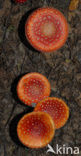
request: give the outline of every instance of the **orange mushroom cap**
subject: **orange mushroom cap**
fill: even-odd
[[[60,48],[61,47],[62,47],[66,40],[68,36],[68,25],[66,20],[64,16],[59,10],[53,8],[47,7],[49,8],[42,8],[38,9],[32,13],[29,17],[26,22],[25,29],[25,33],[28,40],[33,47],[38,50],[42,52],[52,52]]]
[[[34,110],[35,111],[39,111],[46,112],[52,117],[55,124],[56,129],[58,129],[62,127],[63,125],[64,127],[64,125],[68,119],[69,115],[69,109],[65,102],[62,100],[58,98],[53,97],[49,97],[39,102],[36,106]]]
[[[28,114],[27,114],[22,117],[18,124],[17,128],[17,132],[19,139],[24,145],[29,147],[32,148],[41,148],[45,146],[51,141],[53,137],[55,132],[55,128],[54,123],[50,115],[44,112],[33,112]]]
[[[17,93],[20,100],[27,105],[32,106],[32,103],[37,103],[41,100],[49,96],[50,94],[50,84],[47,78],[41,74],[37,73],[33,72],[35,73],[30,73],[23,76],[18,83],[17,88]]]

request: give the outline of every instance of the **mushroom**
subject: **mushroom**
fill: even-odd
[[[67,40],[68,34],[68,25],[66,19],[62,13],[58,10],[53,8],[47,7],[49,8],[45,7],[47,8],[40,8],[33,12],[29,17],[26,22],[25,29],[25,33],[26,37],[32,46],[36,49],[42,52],[52,52],[58,49],[63,46],[66,40]]]
[[[35,73],[30,73],[23,76],[19,81],[17,87],[17,93],[20,100],[27,105],[32,106],[37,103],[41,100],[49,96],[50,94],[50,84],[47,78],[41,74],[37,73],[33,72]]]
[[[13,0],[17,3],[23,3],[27,1],[28,0]]]
[[[44,112],[31,112],[33,113],[29,113],[23,116],[20,120],[17,126],[17,132],[19,139],[23,145],[24,143],[24,145],[29,147],[32,148],[41,148],[45,146],[51,141],[53,137],[55,132],[55,128],[54,123],[50,115]]]
[[[46,112],[52,117],[55,124],[56,129],[58,129],[65,125],[66,121],[68,120],[69,114],[69,109],[65,102],[62,100],[58,98],[54,97],[49,97],[39,102],[36,106],[34,110],[35,111],[39,111]]]

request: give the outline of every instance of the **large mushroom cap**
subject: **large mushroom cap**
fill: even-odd
[[[68,35],[68,25],[66,20],[64,16],[59,10],[52,8],[41,8],[39,9],[38,9],[31,14],[27,20],[25,27],[25,33],[28,40],[33,47],[40,51],[45,52],[52,52],[60,48],[61,47],[62,47],[66,40]]]
[[[39,102],[36,106],[34,110],[34,111],[38,111],[47,112],[52,117],[55,124],[56,129],[61,128],[63,125],[64,127],[64,125],[68,119],[69,115],[69,109],[65,102],[62,100],[58,98],[53,97],[49,97]]]
[[[24,75],[20,80],[17,86],[17,93],[20,100],[27,105],[28,105],[32,106],[32,103],[37,103],[41,100],[49,96],[50,92],[50,84],[47,78],[41,74],[37,73],[31,73]]]
[[[34,112],[27,114],[22,117],[18,124],[17,129],[17,133],[20,140],[24,145],[29,147],[32,148],[41,148],[47,145],[52,139],[54,135],[55,131],[54,123],[50,115],[44,112]]]

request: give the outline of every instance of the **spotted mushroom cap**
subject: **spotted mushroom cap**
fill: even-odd
[[[50,94],[50,84],[47,78],[41,74],[37,73],[33,72],[35,73],[30,73],[23,76],[18,83],[17,88],[17,93],[20,100],[27,105],[32,106],[35,102],[35,104],[39,102],[41,100],[49,96]]]
[[[54,97],[49,97],[39,102],[36,106],[34,110],[35,111],[39,111],[46,112],[52,117],[55,124],[56,129],[58,129],[65,125],[66,121],[68,120],[69,114],[69,109],[65,102],[62,100],[58,98]]]
[[[52,52],[60,48],[61,47],[62,47],[66,40],[68,36],[68,25],[66,20],[64,16],[59,10],[53,8],[47,7],[49,8],[40,8],[33,12],[29,17],[26,22],[25,29],[25,33],[28,40],[33,47],[38,50],[42,52]]]
[[[22,117],[19,122],[17,128],[17,132],[19,139],[24,145],[29,147],[32,148],[41,148],[45,146],[51,141],[53,137],[55,132],[55,128],[54,123],[50,115],[44,112],[33,112],[28,114],[27,114]]]

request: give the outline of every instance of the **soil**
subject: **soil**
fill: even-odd
[[[19,142],[16,131],[16,127],[19,120],[24,114],[33,111],[33,108],[26,106],[20,102],[18,98],[16,93],[16,89],[17,83],[19,79],[23,74],[33,72],[38,72],[46,76],[49,80],[51,84],[51,96],[60,97],[66,102],[70,109],[70,116],[68,121],[66,125],[60,129],[56,131],[55,136],[50,144],[54,150],[57,143],[62,146],[64,145],[74,147],[79,147],[81,155],[81,4],[75,11],[71,12],[68,9],[70,0],[29,0],[23,4],[16,4],[12,1],[8,0],[0,0],[0,100],[0,156],[51,156],[55,154],[51,153],[46,153],[48,148],[47,147],[40,149],[32,149],[25,147]],[[51,6],[56,8],[60,10],[64,14],[68,21],[69,27],[69,35],[67,41],[63,47],[59,50],[52,53],[42,53],[37,51],[29,45],[25,37],[24,28],[26,19],[31,12],[35,9],[41,7],[45,6]],[[60,156],[60,154],[57,155]]]

